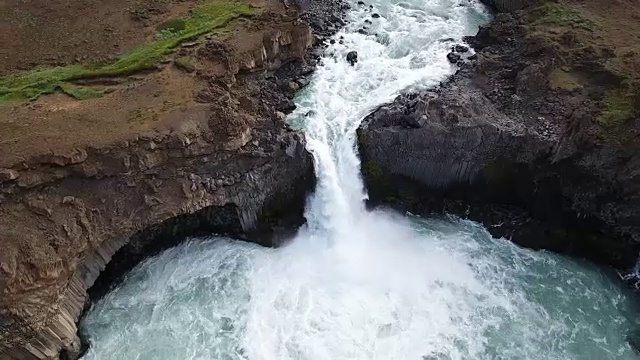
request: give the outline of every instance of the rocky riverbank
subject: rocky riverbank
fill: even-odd
[[[26,83],[32,76],[45,76],[37,68],[30,76],[0,78],[3,100],[0,104],[0,253],[0,359],[75,359],[82,350],[76,324],[89,300],[88,290],[97,297],[125,272],[147,256],[172,245],[184,237],[203,232],[225,234],[270,246],[305,221],[302,215],[307,192],[314,188],[313,164],[302,133],[289,129],[284,122],[285,114],[293,109],[293,93],[305,84],[316,63],[310,51],[341,26],[344,6],[341,2],[300,2],[261,1],[248,4],[247,14],[225,23],[221,29],[178,43],[177,47],[140,71],[109,76],[57,77],[50,96],[47,89]],[[151,36],[154,46],[166,36],[178,36],[189,29],[191,18],[179,14],[210,14],[212,8],[183,1],[122,7],[123,15],[107,27],[134,21],[130,26],[144,33],[162,32]],[[36,96],[28,102],[13,98],[23,95],[11,87],[20,80]],[[87,23],[85,48],[98,44],[96,23]],[[130,44],[128,37],[115,48],[134,47],[127,55],[146,52],[150,46]],[[56,74],[72,69],[65,55],[56,56]],[[97,87],[108,89],[81,101],[77,89],[92,91]],[[34,58],[32,65],[17,64],[15,69],[48,64],[50,60]],[[80,61],[96,56],[109,59],[108,51],[90,56],[77,55]],[[165,25],[187,27],[173,35]],[[227,11],[240,5],[213,3]],[[22,9],[36,17],[39,10]],[[75,14],[57,14],[62,20]],[[11,75],[14,68],[2,69]]]
[[[637,56],[640,42],[637,36],[639,12],[631,1],[568,1],[490,1],[497,11],[493,22],[465,41],[478,52],[467,61],[461,60],[457,73],[437,89],[417,94],[405,94],[371,114],[359,130],[359,143],[363,164],[363,174],[369,189],[372,204],[387,204],[418,213],[453,213],[483,222],[494,235],[507,237],[524,246],[547,249],[587,258],[625,270],[632,267],[640,249],[640,149],[637,141],[640,128],[639,63]]]

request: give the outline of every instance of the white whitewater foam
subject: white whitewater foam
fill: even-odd
[[[307,217],[314,228],[332,232],[339,232],[350,227],[354,217],[362,216],[364,212],[362,200],[366,197],[359,175],[360,165],[355,146],[355,132],[362,118],[377,106],[389,101],[401,91],[411,87],[431,87],[443,80],[454,71],[454,67],[447,61],[446,56],[453,44],[447,39],[462,40],[463,36],[473,34],[479,25],[489,19],[484,7],[477,1],[441,0],[413,0],[409,1],[376,1],[373,7],[354,5],[354,10],[349,13],[348,26],[333,38],[343,39],[343,45],[338,41],[326,49],[327,56],[318,70],[310,87],[298,96],[298,108],[290,117],[292,122],[305,128],[309,150],[314,154],[318,184],[315,197],[309,203]],[[358,51],[358,63],[351,67],[345,60],[347,52]],[[357,32],[364,26],[368,27],[369,36]],[[374,12],[382,16],[377,19],[371,17]]]
[[[93,344],[84,359],[124,359],[379,360],[558,359],[637,359],[622,335],[634,326],[625,295],[598,271],[558,256],[521,249],[506,241],[492,239],[480,225],[457,219],[422,219],[381,212],[366,212],[362,204],[367,195],[360,180],[354,130],[367,113],[409,87],[433,86],[455,70],[445,59],[452,43],[440,40],[470,35],[489,17],[477,0],[378,0],[371,9],[353,4],[349,25],[334,38],[344,37],[344,44],[332,44],[311,85],[298,96],[298,109],[289,119],[306,130],[309,150],[314,154],[318,186],[307,207],[308,226],[287,247],[270,249],[227,239],[195,239],[138,265],[121,285],[92,307],[81,325]],[[356,49],[360,61],[353,67],[345,63],[346,52]],[[366,25],[374,35],[361,35],[356,30]],[[383,16],[372,20],[373,11]]]
[[[327,238],[308,235],[281,249],[266,249],[252,244],[226,239],[197,239],[169,250],[137,267],[122,284],[93,307],[81,324],[93,344],[84,359],[169,359],[330,360],[411,359],[444,360],[489,359],[566,360],[639,359],[626,343],[623,334],[637,326],[637,311],[620,289],[596,269],[552,254],[521,249],[506,241],[492,239],[482,227],[471,222],[453,219],[429,220],[402,218],[396,215],[374,212],[354,227],[367,230],[352,238],[331,243]]]

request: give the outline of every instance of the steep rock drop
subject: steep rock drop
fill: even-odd
[[[456,70],[445,58],[451,47],[490,18],[479,1],[415,0],[353,3],[346,26],[328,46],[311,83],[296,96],[297,109],[288,119],[293,126],[305,129],[308,150],[313,154],[317,180],[316,191],[307,201],[307,224],[289,244],[271,250],[225,238],[197,238],[148,260],[132,271],[124,282],[93,306],[81,324],[92,345],[84,359],[123,358],[174,359],[178,358],[279,359],[484,359],[488,358],[531,359],[638,359],[624,337],[637,327],[636,311],[627,294],[595,267],[552,254],[521,249],[507,241],[492,238],[481,225],[451,217],[425,219],[383,211],[366,211],[363,200],[368,196],[360,178],[360,165],[356,150],[356,131],[362,118],[381,104],[391,101],[400,91],[433,87]],[[358,51],[358,62],[350,65],[345,56],[351,51]],[[463,177],[469,172],[458,168],[453,175]]]
[[[0,359],[41,359],[78,358],[83,349],[76,324],[91,299],[96,299],[142,259],[181,242],[185,236],[204,232],[226,234],[271,246],[275,233],[290,231],[304,222],[302,211],[306,195],[314,187],[313,160],[305,148],[305,134],[290,129],[284,122],[284,112],[292,110],[291,93],[280,85],[301,79],[313,69],[307,57],[314,39],[309,26],[298,20],[298,11],[275,18],[257,17],[239,24],[222,39],[210,35],[179,49],[179,59],[164,61],[155,69],[100,98],[79,101],[57,93],[25,104],[0,103],[2,144],[0,162]],[[186,69],[183,64],[197,67],[197,71]]]
[[[417,213],[454,213],[484,223],[495,236],[504,236],[524,246],[547,249],[583,258],[627,272],[636,264],[640,247],[640,194],[637,177],[640,161],[636,138],[640,114],[631,99],[628,107],[613,108],[615,95],[637,98],[637,88],[633,84],[640,75],[634,72],[628,56],[618,55],[607,47],[620,36],[617,28],[595,22],[594,12],[627,13],[624,3],[604,11],[595,0],[589,3],[591,13],[579,11],[579,4],[568,2],[562,4],[527,2],[525,10],[522,2],[495,2],[494,6],[505,12],[467,40],[477,51],[473,61],[466,64],[452,77],[432,90],[405,94],[382,106],[364,120],[359,132],[359,150],[364,163],[363,172],[373,203],[389,204]],[[556,24],[550,16],[558,13],[573,14],[576,23],[591,24],[591,28],[577,30],[572,22]]]

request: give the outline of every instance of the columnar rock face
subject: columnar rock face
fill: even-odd
[[[13,113],[18,123],[38,127],[34,119],[59,117],[75,127],[72,146],[58,143],[67,135],[53,127],[42,152],[26,144],[34,138],[18,136],[13,147],[4,149],[0,160],[0,359],[52,359],[77,357],[81,349],[76,324],[88,300],[87,292],[114,256],[125,267],[197,230],[225,234],[272,246],[273,233],[279,228],[299,226],[304,220],[302,214],[307,193],[313,189],[315,181],[312,158],[305,148],[304,134],[287,128],[283,115],[294,108],[292,89],[284,85],[301,80],[314,69],[306,54],[315,41],[310,28],[298,19],[295,14],[267,13],[243,25],[224,38],[208,37],[202,43],[185,45],[175,55],[190,61],[166,63],[144,78],[135,78],[136,83],[102,98],[85,102],[42,99],[34,106],[17,107]],[[112,265],[108,272],[121,271]],[[109,109],[101,114],[93,109]]]
[[[305,149],[303,135],[275,128],[253,131],[254,144],[246,145],[235,151],[227,151],[211,137],[205,125],[201,131],[143,139],[124,148],[92,149],[86,159],[71,166],[83,166],[100,169],[99,179],[74,173],[61,180],[47,183],[42,187],[29,188],[16,183],[7,187],[2,212],[2,272],[3,292],[1,313],[4,351],[14,358],[55,358],[61,348],[71,355],[78,353],[80,344],[75,325],[87,299],[87,291],[118,249],[122,247],[135,232],[169,219],[207,209],[199,220],[210,229],[233,234],[250,234],[272,224],[264,215],[290,207],[298,214],[304,206],[305,193],[313,188],[313,163]],[[151,142],[156,144],[153,150],[148,149]],[[62,172],[68,166],[60,166]]]
[[[454,76],[435,90],[399,96],[392,104],[383,106],[365,119],[358,133],[364,176],[373,203],[388,203],[416,212],[451,212],[484,222],[495,235],[508,237],[521,244],[582,256],[623,269],[632,268],[640,249],[640,150],[637,145],[640,107],[632,104],[638,90],[626,81],[637,75],[604,44],[601,39],[611,40],[616,33],[605,28],[597,28],[576,10],[555,3],[510,14],[498,14],[492,23],[467,40],[477,51],[477,59],[463,65]],[[561,29],[552,14],[569,13],[587,30]],[[612,100],[621,95],[625,105],[612,110]],[[627,79],[620,74],[627,70]]]
[[[490,180],[491,176],[487,169],[493,162],[502,159],[512,162],[530,163],[550,155],[554,140],[537,133],[528,131],[525,125],[497,110],[481,92],[470,85],[471,79],[461,78],[438,90],[414,96],[399,97],[394,103],[382,107],[364,120],[364,124],[360,131],[360,143],[365,165],[380,167],[395,174],[414,179],[432,188],[446,188],[459,184],[470,184]]]

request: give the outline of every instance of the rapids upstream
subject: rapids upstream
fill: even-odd
[[[306,208],[308,223],[288,245],[274,249],[225,238],[192,239],[138,265],[120,285],[91,307],[80,326],[92,344],[83,359],[148,359],[353,360],[572,359],[640,359],[624,338],[638,327],[638,310],[629,296],[596,267],[547,252],[522,249],[505,240],[492,238],[481,225],[456,218],[427,219],[381,211],[366,211],[363,202],[367,195],[360,178],[355,133],[361,119],[377,106],[388,101],[404,89],[434,86],[456,70],[445,60],[452,43],[474,33],[490,16],[476,0],[376,0],[372,7],[353,5],[345,28],[339,32],[308,87],[301,91],[296,100],[298,108],[289,118],[290,123],[306,130],[309,151],[314,155],[318,185]],[[351,67],[345,60],[346,52],[357,50],[359,62]],[[357,32],[366,25],[369,35]]]

